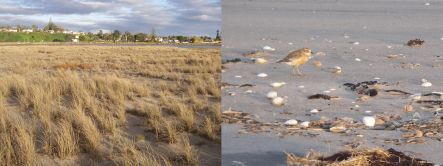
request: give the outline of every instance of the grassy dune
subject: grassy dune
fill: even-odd
[[[2,46],[0,50],[0,132],[0,165],[51,165],[64,164],[71,165],[84,164],[107,165],[194,165],[220,162],[220,95],[219,84],[220,62],[219,49],[185,49],[165,47],[122,47],[78,46]]]

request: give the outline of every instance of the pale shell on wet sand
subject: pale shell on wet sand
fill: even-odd
[[[277,106],[281,106],[285,104],[285,98],[281,97],[275,97],[277,98],[273,98],[272,103],[273,105]]]
[[[308,128],[310,124],[310,122],[309,121],[305,121],[301,123],[300,122],[300,126],[305,127],[303,128]]]
[[[265,73],[260,73],[256,76],[263,78],[269,76]]]
[[[270,84],[271,87],[278,88],[286,84],[285,82],[274,82]]]
[[[262,58],[256,58],[252,60],[257,64],[264,64],[268,62],[266,59]]]
[[[298,124],[298,121],[294,119],[289,119],[291,120],[287,120],[284,124],[289,126],[293,126]]]
[[[374,127],[375,125],[375,117],[371,116],[365,116],[364,118],[363,116],[363,120],[362,118],[364,124],[366,125],[364,126],[370,127]]]
[[[273,99],[275,98],[278,97],[278,95],[276,91],[271,91],[269,92],[268,92],[266,96],[268,97],[266,98]]]
[[[335,126],[333,127],[332,127],[328,130],[331,132],[337,133],[341,133],[347,130],[347,128],[343,126]]]
[[[271,51],[275,51],[276,49],[269,46],[265,46],[264,45],[263,50]]]

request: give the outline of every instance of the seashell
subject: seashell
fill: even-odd
[[[358,58],[355,58],[355,62],[356,61],[360,62],[362,60]]]
[[[420,85],[424,87],[428,87],[432,86],[432,83],[428,82],[424,82]]]
[[[360,43],[358,42],[354,42],[351,44],[355,45],[359,45]]]
[[[407,112],[412,112],[413,110],[413,106],[410,104],[408,104],[404,106],[404,111]]]
[[[301,126],[305,128],[308,128],[310,124],[310,122],[309,121],[305,121],[299,124],[301,125]]]
[[[398,57],[398,55],[392,54],[391,54],[387,56],[389,59],[394,59]]]
[[[268,62],[266,59],[262,58],[258,58],[254,59],[254,62],[257,64],[264,64]]]
[[[313,65],[318,68],[321,68],[322,65],[320,61],[313,61]]]
[[[321,56],[325,56],[327,54],[323,52],[318,52],[314,55]]]
[[[265,73],[260,73],[256,76],[263,78],[269,76]]]
[[[373,112],[369,110],[368,110],[364,112],[367,114],[371,114]]]
[[[231,96],[235,96],[237,94],[234,92],[229,92],[228,94]]]
[[[339,66],[335,66],[332,71],[332,73],[339,74],[342,72],[342,68]]]
[[[278,95],[276,91],[271,91],[269,92],[268,92],[266,96],[268,97],[266,98],[273,99],[275,98],[278,97]]]
[[[304,88],[306,86],[301,85],[299,86],[297,87],[299,88]]]
[[[326,90],[322,92],[326,93],[330,93],[332,91]]]
[[[376,80],[380,80],[382,78],[377,77],[373,78]]]
[[[332,127],[328,130],[331,132],[337,133],[341,133],[347,130],[347,128],[343,126],[335,126],[333,127]]]
[[[319,113],[319,110],[317,109],[314,109],[310,110],[310,113]]]
[[[420,100],[422,95],[423,94],[414,94],[408,97],[412,99],[415,100]]]
[[[235,78],[242,78],[242,76],[238,75],[236,75]]]
[[[430,6],[431,4],[428,2],[423,5],[427,6]]]
[[[245,92],[250,94],[251,93],[255,93],[251,90],[248,90]]]
[[[273,97],[272,104],[276,106],[281,106],[285,104],[285,99],[281,97],[275,97],[274,99]]]
[[[275,88],[278,88],[286,84],[285,82],[275,82],[273,83],[272,83],[269,85]]]
[[[375,125],[382,125],[386,122],[385,121],[379,118],[375,118]]]
[[[276,49],[269,46],[265,46],[264,45],[263,50],[271,51],[275,51]]]
[[[284,124],[289,126],[293,126],[298,124],[298,121],[294,119],[289,119],[291,120],[287,120]]]
[[[365,116],[364,118],[363,116],[363,120],[362,118],[364,124],[366,125],[364,126],[370,127],[374,127],[375,125],[375,117],[371,116]]]

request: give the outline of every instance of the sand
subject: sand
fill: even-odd
[[[304,1],[228,0],[222,2],[223,14],[223,35],[222,58],[226,60],[240,58],[244,62],[224,64],[223,82],[237,85],[253,83],[254,87],[227,87],[223,89],[222,110],[232,109],[252,114],[255,120],[262,122],[284,123],[285,120],[292,119],[311,121],[317,120],[322,116],[330,118],[350,117],[359,122],[366,115],[365,111],[373,111],[368,115],[398,114],[405,121],[410,120],[416,111],[425,120],[433,118],[435,110],[420,110],[421,105],[414,104],[414,112],[403,112],[403,106],[410,101],[407,96],[393,96],[386,93],[381,93],[365,102],[357,103],[358,94],[346,89],[342,84],[370,81],[377,77],[379,82],[388,82],[388,89],[399,89],[413,94],[443,91],[443,59],[441,51],[443,44],[443,24],[439,20],[443,15],[443,3],[436,1],[430,1],[430,5],[425,5],[425,1],[413,0],[403,1],[397,0],[375,1],[368,0]],[[358,142],[359,147],[373,147],[392,148],[441,165],[443,160],[440,156],[443,146],[443,142],[433,139],[425,138],[425,143],[414,144],[404,143],[397,145],[385,142],[386,139],[402,139],[403,132],[399,130],[388,131],[360,128],[354,129],[364,137],[320,131],[316,137],[294,135],[281,138],[276,132],[238,134],[244,124],[223,124],[222,133],[222,165],[285,165],[285,151],[304,156],[310,149],[325,155],[345,149],[348,142]],[[273,63],[286,56],[288,51],[310,46],[314,52],[322,52],[326,55],[316,55],[300,70],[307,75],[303,77],[291,76],[291,68],[285,65]],[[268,51],[267,64],[253,64],[250,59],[241,55],[250,51],[262,50],[265,45],[277,49],[273,51]],[[278,91],[279,96],[288,96],[288,103],[281,107],[274,107],[266,97],[266,93],[272,90]],[[332,88],[337,90],[325,94],[341,97],[338,101],[308,100],[307,96],[323,92]],[[320,61],[325,69],[339,65],[344,70],[338,75],[317,68],[311,63],[315,60]],[[405,45],[409,39],[420,38],[426,41],[421,47],[410,47]],[[274,90],[269,83],[282,81],[288,84]],[[324,110],[318,114],[307,117],[308,111],[315,108]],[[421,87],[421,81],[424,77],[432,83],[432,87]],[[267,73],[269,77],[261,78],[256,76],[260,73]],[[397,59],[389,59],[387,56],[393,54],[398,55]],[[254,93],[245,93],[249,89]]]

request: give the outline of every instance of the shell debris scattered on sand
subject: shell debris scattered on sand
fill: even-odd
[[[286,98],[282,97],[276,97],[272,99],[272,104],[276,106],[281,106],[285,104],[286,100]]]
[[[265,73],[260,73],[256,76],[263,78],[269,76]]]
[[[257,64],[264,64],[268,62],[266,59],[262,58],[256,58],[252,60]]]
[[[300,122],[300,126],[306,128],[308,128],[310,124],[310,122],[309,121],[305,121],[301,123]]]
[[[294,126],[298,124],[298,121],[294,119],[289,119],[291,120],[287,120],[284,124],[288,126]]]
[[[269,99],[273,99],[277,97],[278,97],[278,95],[276,91],[271,91],[267,93],[266,97]]]
[[[264,45],[263,50],[270,51],[275,51],[276,49],[269,46],[265,46]]]
[[[285,82],[274,82],[270,84],[271,87],[278,88],[286,84]]]
[[[429,87],[432,86],[432,83],[425,79],[420,80],[422,81],[422,82],[421,86],[425,87]]]
[[[375,125],[375,117],[371,116],[364,116],[362,120],[365,125],[365,126],[370,127],[374,127]]]

